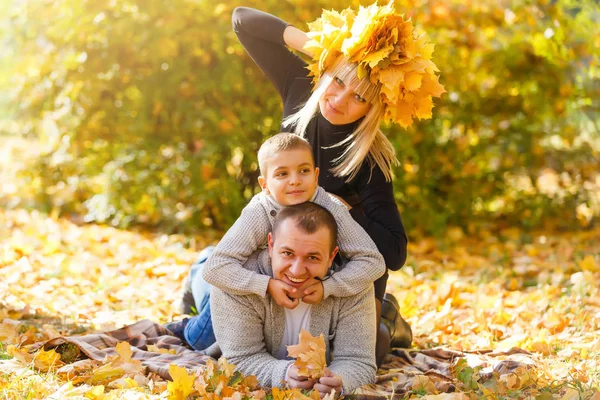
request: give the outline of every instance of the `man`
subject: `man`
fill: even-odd
[[[281,386],[283,380],[290,386],[317,390],[323,395],[335,390],[337,395],[350,392],[360,386],[374,382],[376,369],[375,358],[375,308],[373,286],[356,295],[343,298],[331,296],[314,305],[301,302],[293,309],[282,308],[269,296],[229,294],[213,287],[211,291],[211,306],[215,336],[224,356],[245,374],[256,375],[261,385],[266,387]],[[297,289],[295,293],[302,294],[304,288],[327,278],[331,264],[337,252],[337,227],[334,219],[328,211],[312,202],[283,208],[278,214],[268,239],[268,251],[256,252],[246,263],[244,267],[283,281]],[[326,376],[318,380],[303,379],[287,357],[286,345],[297,344],[300,330],[305,329],[315,336],[323,334],[325,338],[328,369]]]

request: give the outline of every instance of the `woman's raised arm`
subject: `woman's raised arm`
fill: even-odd
[[[313,55],[305,50],[304,51],[304,46],[309,39],[307,33],[289,24],[284,31],[283,36],[284,41],[286,45],[292,49],[299,51],[309,56]]]
[[[255,9],[244,7],[237,7],[232,13],[232,26],[239,40],[249,55],[270,80],[283,99],[286,93],[287,79],[291,73],[299,73],[296,71],[303,71],[306,64],[289,49],[303,46],[307,39],[306,34],[298,29],[292,27],[286,22],[270,14]]]

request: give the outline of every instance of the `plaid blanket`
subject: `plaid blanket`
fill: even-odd
[[[377,380],[374,384],[366,385],[356,390],[352,398],[363,400],[387,399],[392,400],[402,398],[404,394],[412,389],[413,383],[417,377],[424,375],[431,379],[439,392],[451,392],[455,390],[455,382],[451,370],[458,359],[465,358],[471,367],[481,367],[480,375],[482,380],[496,372],[500,374],[510,373],[520,367],[531,367],[534,363],[530,353],[515,347],[508,352],[496,353],[491,351],[463,352],[440,348],[426,350],[395,349],[386,357],[384,365],[378,372]],[[167,329],[148,320],[143,320],[134,324],[109,332],[69,337],[59,337],[37,344],[47,350],[57,347],[65,343],[70,343],[78,347],[83,354],[91,359],[102,361],[109,355],[116,355],[115,345],[124,340],[131,345],[133,350],[132,359],[141,360],[149,372],[153,372],[166,379],[170,379],[168,371],[170,363],[187,368],[191,371],[202,368],[210,357],[202,352],[193,351],[183,345],[180,339],[170,335]],[[148,351],[148,345],[155,345],[161,349],[175,349],[177,354],[165,354]]]
[[[406,393],[413,389],[413,383],[424,375],[430,378],[439,392],[446,393],[455,391],[456,378],[454,378],[451,370],[458,360],[465,359],[471,368],[482,367],[479,373],[481,382],[491,378],[495,372],[501,375],[513,372],[520,367],[529,368],[535,364],[530,353],[518,348],[513,348],[506,352],[494,352],[487,350],[472,352],[463,352],[442,348],[435,349],[423,350],[393,349],[391,353],[386,357],[384,365],[379,369],[375,383],[361,387],[354,392],[353,399],[368,400],[382,399],[395,400],[403,398]]]
[[[78,347],[81,352],[90,359],[102,361],[108,356],[117,354],[115,347],[119,342],[126,341],[132,346],[132,359],[141,360],[143,365],[147,367],[148,371],[156,373],[165,379],[170,379],[169,371],[169,364],[175,364],[191,371],[202,368],[210,357],[202,353],[191,350],[183,344],[179,338],[170,335],[169,331],[162,326],[149,320],[143,320],[134,324],[108,332],[69,337],[61,336],[39,344],[37,347],[43,347],[47,350],[57,347],[65,343],[70,343]],[[154,345],[161,349],[176,349],[176,354],[167,354],[148,351],[148,345]]]

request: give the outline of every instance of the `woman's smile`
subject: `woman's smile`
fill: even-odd
[[[337,109],[331,102],[332,101],[327,100],[327,106],[331,112],[337,114],[342,115],[343,113],[343,112]]]

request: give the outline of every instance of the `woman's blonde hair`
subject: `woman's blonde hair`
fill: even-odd
[[[392,165],[398,163],[392,144],[379,128],[383,113],[383,106],[379,100],[380,84],[373,85],[366,76],[361,79],[357,78],[357,65],[347,60],[344,56],[340,56],[333,64],[319,79],[312,94],[305,104],[295,113],[285,118],[283,122],[284,126],[293,126],[293,132],[305,138],[307,127],[312,118],[319,112],[319,100],[332,82],[337,77],[347,84],[356,85],[355,92],[373,105],[358,126],[347,138],[332,146],[347,146],[341,156],[332,161],[334,166],[331,170],[337,177],[347,177],[346,182],[352,180],[358,173],[367,156],[371,162],[371,170],[376,164],[381,169],[387,181],[392,181]]]

